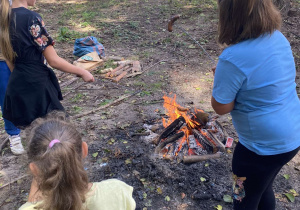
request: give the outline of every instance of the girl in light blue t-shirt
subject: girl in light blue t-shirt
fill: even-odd
[[[296,92],[295,76],[296,72],[294,60],[289,42],[279,30],[281,22],[281,15],[270,0],[253,0],[247,1],[219,0],[219,43],[226,47],[220,56],[215,72],[214,84],[212,96],[212,105],[215,111],[219,114],[231,113],[234,126],[239,136],[239,142],[235,149],[232,162],[233,178],[234,183],[233,187],[234,209],[261,210],[275,210],[275,199],[272,187],[273,181],[283,165],[290,161],[299,151],[300,141],[300,102]]]

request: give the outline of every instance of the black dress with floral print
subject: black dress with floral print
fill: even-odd
[[[11,18],[10,31],[11,43],[16,54],[14,69],[10,77],[7,88],[4,105],[3,117],[9,120],[19,127],[23,127],[28,125],[36,118],[45,116],[48,113],[53,110],[59,110],[63,111],[64,109],[60,102],[62,97],[58,81],[52,69],[48,68],[43,55],[43,51],[50,45],[54,45],[54,42],[46,30],[45,25],[40,15],[23,7],[12,9]]]

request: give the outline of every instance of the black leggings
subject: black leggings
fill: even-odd
[[[274,193],[272,187],[273,182],[276,176],[284,165],[290,161],[297,153],[299,151],[300,147],[290,152],[276,155],[271,155],[265,156],[259,155],[249,150],[245,147],[242,144],[238,143],[235,149],[232,162],[232,169],[234,176],[234,190],[233,194],[234,200],[234,210],[275,210],[275,198]]]

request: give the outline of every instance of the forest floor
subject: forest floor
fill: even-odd
[[[63,104],[78,129],[89,146],[89,155],[84,164],[91,181],[99,181],[111,178],[119,179],[134,187],[133,195],[138,209],[149,210],[167,209],[174,210],[203,210],[221,208],[227,210],[232,209],[232,203],[224,199],[224,195],[231,195],[232,176],[231,167],[232,152],[238,138],[232,124],[230,115],[217,116],[210,105],[210,100],[213,82],[211,68],[215,65],[192,40],[176,27],[172,33],[167,31],[167,23],[172,15],[181,14],[181,18],[174,24],[183,28],[202,45],[216,62],[221,50],[216,42],[217,26],[217,0],[139,0],[112,0],[92,1],[40,0],[32,9],[42,15],[49,33],[56,41],[55,48],[60,56],[71,62],[78,58],[73,55],[74,39],[90,35],[95,37],[104,45],[106,56],[119,56],[132,60],[139,60],[142,65],[143,74],[132,78],[122,78],[118,84],[100,77],[101,68],[114,67],[111,61],[106,61],[104,66],[92,72],[97,79],[95,83],[83,83],[81,79],[70,84],[66,83],[76,77],[55,70],[60,81],[64,97]],[[230,136],[235,140],[233,147],[229,149],[219,158],[191,164],[166,160],[153,155],[155,146],[143,137],[134,135],[145,131],[144,125],[161,125],[162,117],[166,117],[163,105],[163,96],[167,95],[173,97],[175,93],[177,102],[183,107],[201,109],[217,119]],[[14,156],[7,145],[1,152],[0,161],[0,209],[16,209],[27,200],[31,178],[28,174],[28,163],[26,155]],[[285,193],[293,194],[300,193],[300,155],[298,154],[289,164],[285,165],[275,180],[274,187],[278,210],[291,210],[300,209],[300,198],[296,196],[293,203],[286,197]],[[299,36],[300,10],[300,0],[286,0],[280,7],[283,18],[282,32],[290,42],[294,54],[297,70],[298,94],[300,78],[300,40]],[[98,112],[77,118],[76,115],[98,108]],[[3,121],[1,121],[1,133],[0,140],[4,140],[7,136],[4,130]],[[129,97],[112,105],[111,103],[123,96]],[[27,143],[23,134],[25,148]]]

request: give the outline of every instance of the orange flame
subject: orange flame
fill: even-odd
[[[169,125],[180,116],[184,117],[185,120],[187,124],[190,128],[194,128],[200,125],[198,122],[192,120],[188,114],[190,110],[183,107],[176,103],[176,96],[174,93],[174,98],[171,98],[165,95],[163,96],[164,102],[164,107],[166,110],[166,115],[170,118],[168,119],[163,118],[162,120],[163,122],[163,126],[166,127]],[[197,109],[195,107],[195,113],[199,112],[203,112],[203,110]]]
[[[169,97],[165,95],[163,96],[164,102],[164,107],[166,111],[166,115],[168,116],[168,119],[162,118],[163,126],[165,127],[169,126],[172,122],[181,116],[185,119],[187,126],[185,126],[178,131],[178,132],[182,131],[186,134],[181,138],[177,151],[175,151],[175,155],[177,156],[179,151],[180,151],[184,143],[189,143],[188,141],[188,137],[191,133],[191,129],[192,129],[197,127],[201,125],[196,121],[192,120],[190,116],[196,116],[192,113],[191,113],[189,109],[183,107],[176,103],[176,96],[174,93],[174,98]],[[196,108],[194,110],[195,113],[202,112],[204,111]],[[189,155],[194,153],[191,148],[190,150],[189,148],[188,153]],[[200,143],[196,140],[197,145],[201,147],[202,148],[204,148]]]

